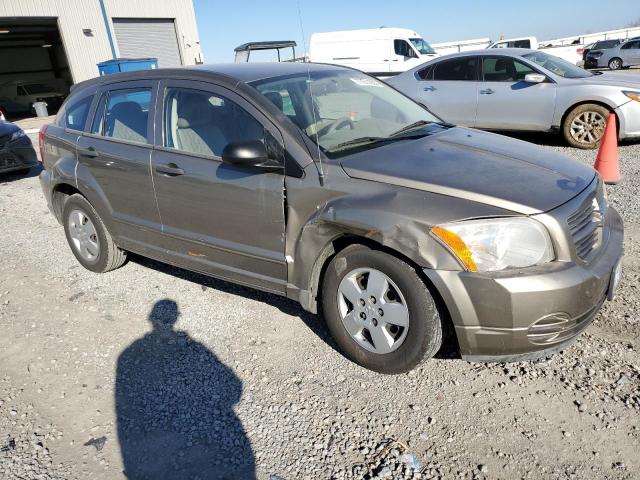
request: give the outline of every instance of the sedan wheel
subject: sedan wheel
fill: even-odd
[[[606,124],[606,120],[599,112],[593,111],[586,111],[575,117],[571,124],[571,135],[577,142],[589,144],[599,141],[603,134]]]
[[[565,139],[571,146],[583,149],[592,149],[597,147],[604,134],[607,120],[610,113],[608,109],[600,105],[594,104],[585,104],[577,107],[567,114],[564,121],[563,132]]]
[[[614,58],[610,60],[608,65],[611,70],[617,70],[621,68],[622,67],[622,63],[621,59],[618,58]]]

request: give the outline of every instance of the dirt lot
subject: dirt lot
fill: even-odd
[[[583,479],[640,478],[640,294],[640,143],[620,147],[624,182],[609,189],[610,200],[624,217],[626,229],[624,275],[618,294],[574,346],[544,363],[472,364],[460,360],[451,349],[409,374],[385,377],[357,367],[337,352],[320,319],[301,310],[294,302],[211,279],[136,257],[121,269],[105,275],[92,274],[78,265],[66,244],[63,231],[46,208],[35,172],[29,177],[0,176],[0,479],[122,479],[126,470],[132,478],[169,479],[254,478],[271,479],[378,478],[578,478]],[[559,147],[554,136],[527,137],[592,165],[596,153]]]

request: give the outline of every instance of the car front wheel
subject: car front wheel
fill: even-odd
[[[389,254],[359,245],[353,245],[338,253],[330,263],[325,273],[322,294],[323,313],[329,329],[336,342],[348,358],[368,369],[387,374],[406,372],[426,358],[431,358],[442,345],[442,327],[440,317],[434,300],[423,281],[412,267],[405,262]]]
[[[598,146],[605,130],[607,118],[610,113],[608,109],[600,105],[594,104],[583,104],[575,108],[566,115],[563,126],[563,134],[565,139],[570,146],[583,149],[593,149]]]
[[[116,269],[126,262],[126,252],[117,247],[98,214],[90,203],[82,195],[74,194],[66,200],[63,211],[63,215],[66,238],[76,259],[87,269],[94,272],[101,273]]]

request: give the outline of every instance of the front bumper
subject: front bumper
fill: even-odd
[[[628,102],[616,108],[615,111],[620,125],[619,132],[619,139],[625,139],[640,138],[640,102],[632,100],[629,100]]]
[[[0,147],[0,172],[7,172],[26,169],[30,168],[38,164],[36,153],[28,137],[24,137],[21,139],[7,143],[2,147]]]
[[[607,214],[608,240],[600,247],[597,257],[590,262],[555,262],[542,266],[505,273],[484,274],[462,271],[424,270],[444,300],[454,325],[462,357],[469,361],[514,361],[543,356],[558,351],[573,341],[592,321],[609,293],[612,274],[622,256],[623,244],[623,229],[621,216],[611,207]],[[567,320],[556,335],[539,337],[541,319],[554,318],[560,312]]]

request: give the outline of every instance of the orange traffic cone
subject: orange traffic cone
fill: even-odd
[[[621,179],[619,168],[617,135],[616,118],[615,114],[610,112],[606,125],[604,133],[596,159],[594,167],[599,173],[606,184],[617,184]]]

